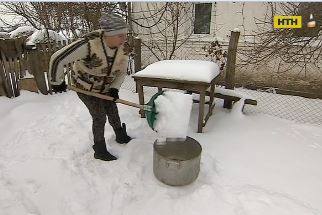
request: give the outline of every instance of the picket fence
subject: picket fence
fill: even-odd
[[[19,96],[21,89],[37,92],[39,91],[43,94],[51,93],[51,88],[48,82],[48,68],[51,55],[56,51],[72,41],[66,41],[54,43],[38,43],[34,46],[25,46],[25,38],[19,38],[17,39],[4,39],[0,40],[0,95],[4,95],[10,98]],[[70,68],[71,64],[66,65],[67,72]]]

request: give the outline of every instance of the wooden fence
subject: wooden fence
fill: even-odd
[[[66,41],[55,43],[37,43],[35,47],[29,47],[25,46],[25,38],[18,39],[4,39],[0,40],[0,96],[4,95],[10,98],[20,96],[20,90],[23,89],[35,92],[40,92],[46,95],[52,92],[51,86],[48,81],[48,74],[50,57],[53,53],[72,41]],[[134,46],[134,53],[133,57],[135,68],[134,67],[135,72],[141,70],[141,46],[140,39],[130,37],[129,40]],[[72,62],[65,66],[66,71],[70,71],[72,66]],[[70,79],[69,74],[66,78]]]
[[[48,75],[50,57],[55,52],[72,41],[53,43],[37,43],[35,47],[25,47],[25,39],[10,39],[0,40],[1,63],[0,66],[0,96],[2,87],[3,94],[10,98],[19,96],[21,89],[37,92],[47,95],[52,93],[51,85],[49,84]],[[239,32],[232,32],[231,40],[229,44],[228,57],[227,66],[226,64],[225,86],[230,89],[234,89],[234,82],[236,54]],[[141,69],[141,43],[140,39],[129,37],[129,43],[133,45],[134,49],[133,53],[134,67],[135,73]],[[231,108],[232,102],[237,99],[230,96],[218,95],[225,99],[225,107]],[[72,62],[65,65],[68,82],[70,82],[70,72],[72,69]]]
[[[1,61],[0,68],[0,87],[1,85],[0,93],[7,95],[9,97],[19,96],[20,93],[19,88],[19,80],[27,74],[25,72],[27,67],[25,50],[23,46],[24,42],[24,38],[14,40],[12,39],[4,40],[0,40],[0,57]]]
[[[23,89],[36,92],[40,91],[41,93],[46,95],[52,92],[51,86],[48,79],[49,62],[52,54],[64,46],[70,43],[71,41],[60,43],[62,42],[54,43],[37,43],[35,47],[29,48],[24,45],[25,39],[8,39],[0,41],[1,62],[0,67],[0,96],[2,87],[3,95],[12,98],[20,95],[20,90]],[[229,89],[234,89],[234,84],[236,54],[239,32],[232,32],[231,40],[229,44],[228,57],[226,68],[225,82],[224,85]],[[134,49],[132,57],[134,61],[134,72],[141,70],[141,43],[140,39],[129,37],[129,43],[133,45]],[[234,101],[239,100],[239,98],[226,95],[222,95],[216,94],[216,96],[225,99],[225,108],[231,108]],[[72,62],[65,65],[68,82],[70,82],[70,72],[72,69]],[[250,103],[246,101],[246,103],[253,104],[257,103]],[[32,77],[28,76],[29,73]]]
[[[51,55],[59,49],[68,44],[68,42],[48,43],[39,43],[34,47],[26,47],[24,38],[17,39],[10,39],[0,40],[0,54],[1,58],[0,65],[0,95],[5,95],[10,98],[20,96],[20,89],[24,89],[36,92],[40,91],[43,94],[51,93],[51,88],[47,78],[49,62]]]

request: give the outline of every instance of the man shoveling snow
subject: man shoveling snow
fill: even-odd
[[[126,23],[122,17],[118,15],[109,13],[103,15],[100,19],[100,30],[89,33],[82,38],[59,50],[52,55],[50,62],[49,73],[51,77],[50,81],[52,85],[53,91],[58,92],[65,91],[67,86],[64,80],[64,65],[74,61],[72,77],[72,82],[77,88],[110,96],[115,100],[119,98],[118,92],[120,87],[124,80],[128,63],[128,47],[126,43],[127,39],[127,27]],[[132,138],[127,135],[125,123],[121,123],[117,106],[113,101],[109,101],[80,93],[76,93],[88,109],[93,121],[92,128],[94,139],[94,158],[106,161],[118,159],[107,151],[104,133],[104,129],[106,122],[106,116],[115,133],[117,142],[121,144],[127,144]]]

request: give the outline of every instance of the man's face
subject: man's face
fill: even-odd
[[[127,34],[117,34],[119,35],[111,36],[105,36],[103,37],[105,41],[108,46],[108,47],[113,48],[119,47],[120,46],[124,44],[127,40]]]

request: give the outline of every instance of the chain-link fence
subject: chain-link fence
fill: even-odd
[[[272,90],[262,91],[254,90],[250,90],[242,88],[236,88],[237,91],[245,95],[251,96],[252,98],[256,99],[258,103],[257,106],[249,105],[245,105],[244,109],[244,113],[247,114],[261,113],[270,115],[298,122],[318,125],[322,125],[322,99],[312,99],[296,96],[283,95],[277,94]],[[136,86],[134,81],[131,76],[127,76],[122,86],[122,88],[130,91],[134,93],[136,92]],[[157,92],[157,88],[149,87],[144,87],[144,92],[145,96],[150,97]]]
[[[208,42],[203,41],[199,40],[195,40],[195,41],[191,40],[184,43],[179,49],[175,51],[175,53],[171,59],[183,59],[190,60],[188,59],[199,60],[213,60],[213,57],[210,55],[206,55],[206,50],[205,52],[204,47],[207,48],[205,47],[211,44]],[[162,53],[158,50],[154,51],[154,53],[151,52],[151,50],[143,46],[142,47],[142,63],[141,61],[142,65],[143,68],[148,65],[158,61],[164,58],[164,57],[168,57],[169,53]],[[223,49],[227,49],[228,45],[228,43],[224,43],[226,44],[221,44],[223,48]]]
[[[244,86],[244,88],[237,88],[235,90],[240,91],[244,94],[252,97],[257,100],[258,106],[246,105],[244,109],[244,114],[259,113],[263,113],[290,120],[294,120],[298,122],[322,125],[322,99],[311,99],[298,96],[282,95],[277,93],[280,92],[274,90],[276,86],[272,78],[269,82],[268,78],[275,74],[268,68],[262,68],[261,73],[267,73],[258,75],[256,76],[263,79],[259,81],[251,78],[255,76],[246,76],[245,71],[246,70],[240,69],[237,64],[235,82],[240,86]],[[188,41],[176,51],[174,57],[171,59],[186,59],[214,61],[215,57],[209,53],[210,42],[199,40]],[[152,63],[159,61],[157,57],[151,53],[149,49],[142,47],[142,55],[141,57],[142,69]],[[135,92],[135,83],[128,77],[123,86],[124,88]],[[146,95],[152,95],[158,90],[146,87],[144,91]],[[228,42],[221,43],[222,52],[227,51],[228,46]],[[253,88],[265,89],[267,90],[250,90],[245,88],[250,83]],[[299,82],[292,82],[298,87],[299,83],[307,84],[306,80],[299,80]],[[243,49],[248,45],[244,43],[240,43],[237,49]],[[294,93],[293,91],[292,95],[302,95],[303,92]],[[290,81],[288,84],[284,84],[286,91]],[[256,68],[250,72],[256,72]],[[279,82],[284,81],[279,78]],[[223,73],[221,77],[225,77]],[[264,86],[262,80],[264,79]],[[321,94],[320,96],[317,98],[321,98]]]
[[[292,120],[303,123],[308,123],[313,124],[322,125],[322,99],[311,99],[298,96],[293,96],[276,94],[275,90],[261,91],[257,91],[240,88],[235,89],[245,94],[254,97],[258,102],[257,106],[247,105],[245,106],[244,111],[246,113],[263,113],[290,120]]]

